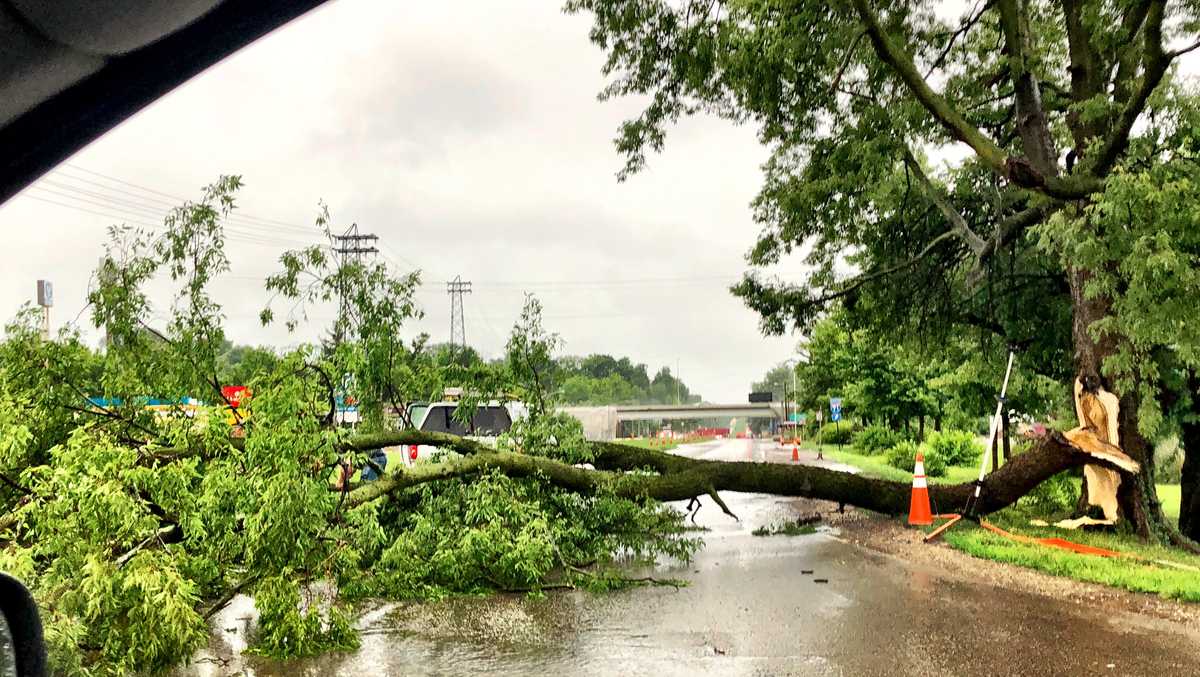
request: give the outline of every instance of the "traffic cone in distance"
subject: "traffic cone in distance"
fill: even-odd
[[[799,462],[798,448],[795,444],[793,444],[792,455],[792,462]]]
[[[913,482],[908,523],[913,526],[923,526],[933,524],[932,512],[925,473],[923,465],[924,460],[922,452],[918,451],[915,460]]]

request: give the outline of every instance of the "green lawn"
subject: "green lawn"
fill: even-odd
[[[989,517],[990,521],[1014,533],[1032,537],[1057,537],[1085,544],[1137,555],[1142,559],[1128,557],[1110,558],[1080,554],[1041,545],[1020,543],[990,532],[965,520],[942,536],[948,544],[973,556],[1031,568],[1053,575],[1191,602],[1200,602],[1200,558],[1171,548],[1144,545],[1133,536],[1109,533],[1074,531],[1028,525],[1031,514],[1019,507],[1012,507]],[[884,456],[870,456],[854,453],[847,444],[839,452],[836,445],[821,445],[824,458],[859,467],[864,475],[888,480],[909,481],[911,474],[887,465]],[[1179,521],[1180,485],[1159,484],[1157,490],[1167,519]],[[971,482],[977,476],[978,467],[949,467],[945,477],[929,479],[933,483]],[[1181,564],[1194,570],[1174,568],[1162,562]]]
[[[836,445],[821,445],[822,454],[827,459],[859,468],[864,476],[903,482],[912,482],[912,473],[887,465],[885,454],[871,456],[854,453],[849,445],[843,445],[841,452]],[[944,477],[929,477],[930,483],[947,483],[951,484],[972,481],[977,477],[978,467],[949,466]],[[816,446],[805,446],[808,450],[816,451]]]
[[[1181,488],[1179,484],[1157,484],[1157,493],[1162,505],[1162,509],[1165,516],[1177,526],[1179,519],[1181,496]]]
[[[1056,548],[1017,542],[993,533],[965,520],[942,536],[951,546],[977,557],[999,561],[1035,569],[1053,575],[1191,602],[1200,602],[1200,558],[1170,548],[1143,544],[1132,536],[1109,533],[1061,530],[1051,527],[1035,527],[1028,524],[1028,515],[1017,509],[1009,509],[988,517],[990,521],[1014,533],[1034,537],[1057,537],[1080,543],[1136,555],[1143,559],[1122,557],[1112,558],[1080,554]],[[1163,561],[1193,568],[1188,570],[1171,567]]]

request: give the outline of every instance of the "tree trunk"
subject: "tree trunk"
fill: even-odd
[[[1137,534],[1146,539],[1162,540],[1164,521],[1155,490],[1153,454],[1151,447],[1138,428],[1138,412],[1139,399],[1135,387],[1126,392],[1117,392],[1102,376],[1102,367],[1105,359],[1117,353],[1118,347],[1116,337],[1110,333],[1094,339],[1088,330],[1093,323],[1111,314],[1111,299],[1103,293],[1090,299],[1085,294],[1085,288],[1093,273],[1085,269],[1075,268],[1069,271],[1068,278],[1072,298],[1074,363],[1078,378],[1085,383],[1093,381],[1119,397],[1118,435],[1120,448],[1140,465],[1140,472],[1135,475],[1124,474],[1118,493],[1120,512]]]
[[[919,423],[918,430],[918,440],[923,441],[925,437],[925,420],[926,418],[924,414],[921,414],[918,419]]]
[[[405,468],[352,490],[348,496],[349,505],[360,505],[408,487],[495,470],[514,477],[536,476],[567,490],[585,494],[607,491],[626,497],[676,501],[726,491],[805,497],[833,501],[888,514],[902,514],[909,510],[912,483],[875,479],[815,466],[699,460],[616,443],[592,442],[594,470],[520,453],[495,451],[468,440],[458,442],[454,448],[471,454],[442,462]],[[1051,432],[1039,440],[1032,450],[985,477],[978,514],[988,514],[1008,506],[1056,473],[1088,463],[1107,464],[1071,445],[1059,432]],[[932,499],[941,511],[964,511],[975,490],[974,482],[950,485],[935,484],[928,487]],[[399,435],[358,436],[346,447],[386,447],[388,439]],[[403,436],[410,444],[425,434],[414,432]],[[450,441],[451,436],[431,436],[429,442]],[[658,474],[645,474],[647,468]]]
[[[1181,439],[1184,457],[1181,475],[1181,496],[1179,530],[1185,536],[1196,542],[1200,542],[1200,375],[1194,372],[1189,376],[1188,383],[1191,399],[1190,411],[1194,418],[1181,424]]]

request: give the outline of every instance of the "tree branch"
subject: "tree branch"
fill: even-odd
[[[931,182],[908,147],[904,146],[903,150],[905,164],[918,179],[927,197],[935,204],[958,235],[978,258],[985,249],[986,244],[983,239],[974,233],[959,212],[951,205],[942,191]]]
[[[1167,52],[1166,57],[1173,60],[1173,59],[1200,48],[1200,40],[1199,40],[1185,47]]]
[[[1137,119],[1144,110],[1147,100],[1160,83],[1171,61],[1171,56],[1163,51],[1162,25],[1165,8],[1165,0],[1156,0],[1150,3],[1143,29],[1143,73],[1140,85],[1124,106],[1114,128],[1098,152],[1091,174],[1100,178],[1108,173],[1127,147],[1130,133]]]
[[[982,17],[992,6],[995,0],[987,0],[983,7],[973,11],[966,19],[950,36],[945,47],[933,61],[924,76],[927,80],[932,75],[933,71],[942,66],[957,40],[968,32]]]
[[[841,80],[846,69],[847,68],[858,45],[865,33],[860,31],[856,36],[847,50],[831,84],[830,89],[835,92],[839,90]]]
[[[1065,203],[1057,201],[1045,201],[1029,207],[1007,218],[998,224],[978,258],[981,263],[985,261],[1002,247],[1017,239],[1030,227],[1038,223],[1061,208]]]
[[[950,106],[946,100],[932,90],[918,71],[910,57],[890,39],[880,24],[877,17],[867,4],[867,0],[851,0],[880,59],[891,67],[917,99],[935,119],[944,128],[955,138],[970,146],[986,165],[1002,175],[1005,171],[1006,154]]]
[[[1044,177],[1058,176],[1057,154],[1042,104],[1038,82],[1029,64],[1030,40],[1029,20],[1025,3],[1018,0],[998,0],[1002,27],[1008,51],[1009,73],[1013,83],[1016,103],[1016,122],[1025,153],[1030,157],[1033,165]]]
[[[971,147],[983,164],[1015,184],[1060,199],[1080,199],[1103,189],[1103,182],[1092,176],[1061,177],[1044,173],[1024,158],[1010,155],[970,123],[941,96],[934,92],[917,70],[912,60],[885,32],[866,0],[851,0],[865,28],[879,58],[892,69],[918,101],[951,136]]]

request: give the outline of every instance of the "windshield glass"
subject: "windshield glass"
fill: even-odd
[[[465,426],[454,418],[455,406],[431,406],[419,426],[422,431],[449,433],[459,435],[473,435],[494,436],[507,431],[511,426],[512,422],[507,410],[502,406],[480,406],[475,411],[470,426]]]
[[[55,674],[84,675],[602,675],[1181,674],[1196,672],[1200,578],[1200,0],[848,0],[456,0],[452,2],[226,0],[0,3],[0,253],[0,568],[16,572],[38,598]]]

